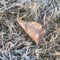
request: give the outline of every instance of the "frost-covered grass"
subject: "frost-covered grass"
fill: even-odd
[[[45,1],[41,0],[0,0],[0,60],[59,60],[60,58],[60,1],[56,0],[43,0]],[[36,46],[36,45],[32,40],[19,25],[17,22],[17,18],[20,17],[21,17],[25,20],[30,21],[34,21],[35,19],[35,21],[40,23],[41,24],[42,24],[44,31],[45,29],[45,34],[43,38],[43,39],[45,43],[40,47]]]

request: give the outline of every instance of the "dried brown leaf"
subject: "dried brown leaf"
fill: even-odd
[[[19,24],[25,31],[32,39],[38,46],[39,43],[39,45],[43,44],[43,39],[42,38],[44,34],[44,32],[42,28],[42,25],[34,21],[32,22],[23,21],[21,18],[18,18],[17,21]]]

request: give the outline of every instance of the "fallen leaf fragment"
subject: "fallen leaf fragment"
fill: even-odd
[[[52,55],[59,56],[60,56],[60,52],[56,52]]]
[[[42,37],[44,36],[44,32],[42,28],[42,25],[34,21],[32,22],[23,21],[21,18],[18,18],[17,21],[19,24],[25,31],[32,39],[37,45],[39,45],[43,44],[43,40]]]

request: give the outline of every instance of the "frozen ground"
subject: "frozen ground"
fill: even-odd
[[[58,0],[43,0],[45,1],[41,0],[0,0],[0,60],[60,60],[60,1]],[[17,22],[17,18],[19,17],[21,17],[25,20],[28,21],[32,21],[36,20],[35,21],[40,23],[41,24],[42,24],[44,31],[45,29],[45,34],[43,38],[45,43],[41,46],[42,47],[36,46],[36,45],[32,40],[26,33],[19,25]]]

